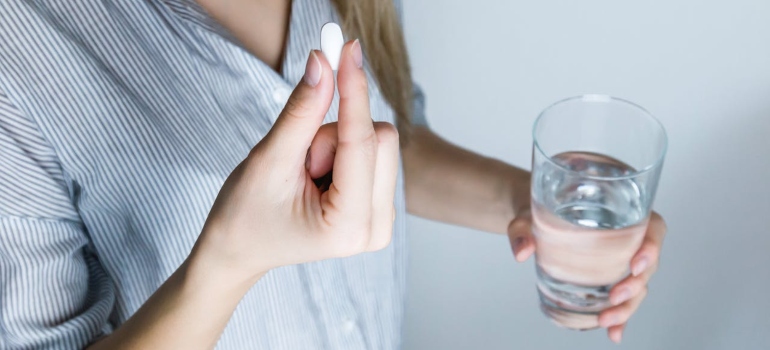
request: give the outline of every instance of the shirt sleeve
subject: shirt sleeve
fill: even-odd
[[[115,302],[114,288],[93,250],[82,222],[72,202],[65,175],[53,149],[40,133],[35,123],[29,119],[0,90],[0,349],[82,349],[101,335],[112,332],[108,320]]]
[[[414,96],[413,101],[413,107],[412,124],[414,125],[427,127],[429,126],[425,115],[425,98],[422,90],[419,85],[415,83],[413,86],[413,92]]]

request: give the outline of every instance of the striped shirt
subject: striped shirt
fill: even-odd
[[[279,74],[247,52],[192,0],[113,0],[35,1],[9,0],[0,2],[0,349],[80,349],[124,323],[186,258],[226,177],[270,129],[296,83],[300,81],[309,49],[318,47],[320,27],[326,22],[340,20],[329,0],[293,0],[285,57]],[[400,174],[396,197],[397,219],[392,243],[385,251],[274,269],[253,287],[242,300],[216,346],[221,349],[386,349],[399,348],[405,285],[405,236],[403,178]],[[374,83],[369,85],[373,120],[394,122],[394,114]],[[416,94],[416,122],[422,121],[421,94]],[[336,120],[338,96],[324,121]]]

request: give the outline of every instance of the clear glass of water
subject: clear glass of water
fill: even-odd
[[[584,330],[598,327],[598,314],[609,306],[609,290],[630,273],[630,261],[643,241],[667,146],[667,138],[663,126],[648,112],[636,104],[606,95],[584,95],[559,101],[543,111],[536,121],[533,130],[532,198],[533,228],[536,245],[537,286],[542,310],[556,324],[567,328]]]

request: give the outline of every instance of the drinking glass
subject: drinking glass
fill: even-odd
[[[531,202],[536,253],[537,284],[541,309],[554,323],[567,328],[584,330],[598,327],[598,314],[609,306],[609,290],[618,282],[630,274],[630,260],[640,246],[644,237],[667,146],[667,138],[663,126],[645,109],[628,101],[604,95],[584,95],[559,101],[544,110],[536,120],[533,130],[533,144]]]

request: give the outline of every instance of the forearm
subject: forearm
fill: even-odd
[[[113,333],[88,347],[89,350],[113,349],[210,349],[214,347],[238,303],[256,280],[240,281],[234,279],[225,271],[216,271],[191,255],[164,283],[145,303],[141,308]]]
[[[426,128],[418,127],[411,136],[409,144],[402,150],[405,173],[405,183],[407,208],[410,213],[426,218],[473,228],[489,232],[504,233],[520,208],[526,207],[529,203],[529,172],[490,158],[484,157],[451,144],[434,134]]]

